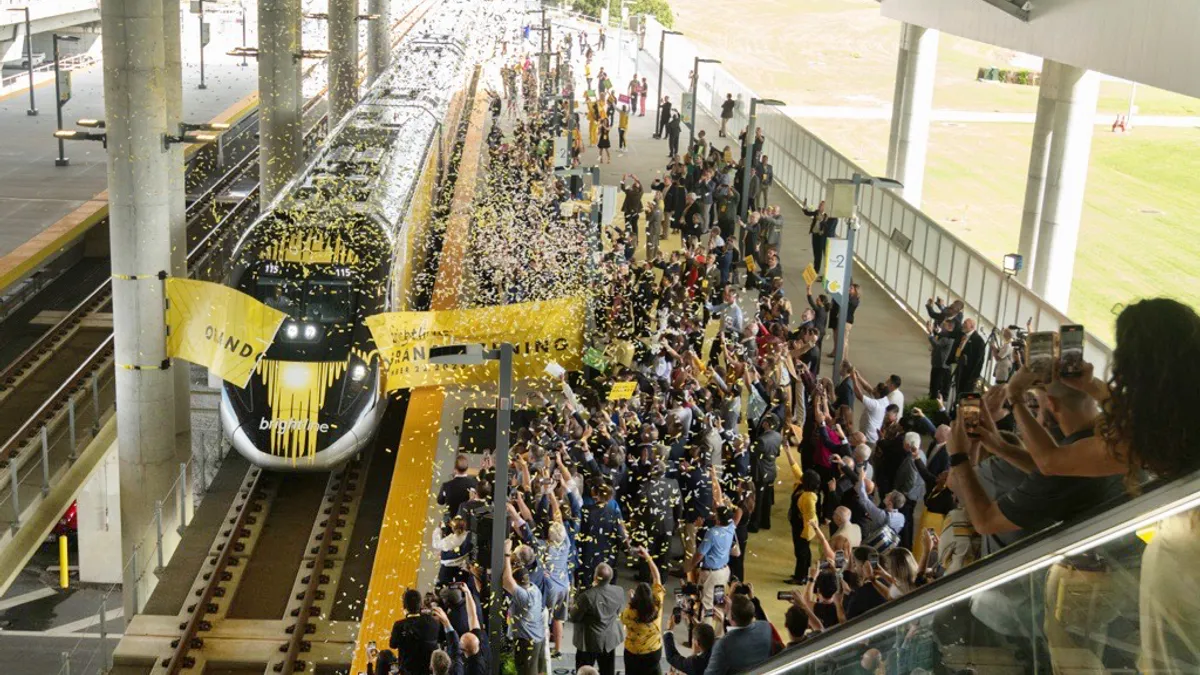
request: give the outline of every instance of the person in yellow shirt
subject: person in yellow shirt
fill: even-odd
[[[629,122],[629,114],[627,106],[621,106],[619,114],[618,126],[619,140],[619,149],[626,149],[626,133]]]
[[[821,480],[818,473],[811,469],[802,471],[790,444],[785,443],[784,447],[796,484],[789,505],[788,518],[791,526],[794,554],[796,560],[793,575],[787,583],[802,584],[807,582],[808,571],[812,561],[811,542],[817,536],[813,524],[817,521],[817,505],[818,493],[821,488]]]
[[[650,583],[639,583],[631,593],[628,606],[621,612],[620,619],[625,628],[624,656],[626,675],[661,675],[661,666],[663,643],[661,614],[665,598],[665,589],[661,582],[660,571],[646,548],[641,546],[637,551],[649,568]]]
[[[586,104],[587,105],[589,128],[589,146],[596,146],[598,141],[599,128],[598,126],[601,115],[601,105],[599,101],[589,99]]]

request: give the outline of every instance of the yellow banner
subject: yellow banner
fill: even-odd
[[[581,298],[565,298],[556,300],[471,309],[421,312],[397,312],[371,316],[365,319],[381,355],[388,363],[386,384],[389,391],[401,389],[448,384],[473,385],[496,382],[498,374],[498,363],[493,361],[473,366],[429,364],[428,357],[430,347],[454,344],[483,344],[488,350],[505,341],[514,345],[514,378],[531,378],[543,376],[546,365],[553,361],[568,370],[581,370],[586,302]]]
[[[168,278],[165,283],[168,300],[167,320],[169,331],[167,346],[168,356],[179,358],[204,366],[223,379],[240,387],[245,387],[256,365],[272,342],[286,314],[232,288],[219,284],[180,278]]]

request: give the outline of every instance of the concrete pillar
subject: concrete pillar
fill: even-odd
[[[1027,286],[1031,285],[1033,271],[1037,263],[1036,254],[1039,228],[1042,212],[1045,185],[1055,114],[1059,63],[1048,59],[1044,59],[1039,86],[1039,94],[1031,145],[1031,149],[1018,250],[1024,261],[1023,267],[1018,276],[1019,281]]]
[[[261,188],[260,203],[266,205],[295,174],[303,163],[301,104],[301,0],[258,0],[259,70],[260,114],[259,157]]]
[[[904,184],[903,197],[915,206],[920,206],[926,160],[939,37],[938,31],[904,23],[902,34],[902,49],[907,49],[904,77],[896,81],[897,92],[893,100],[900,100],[900,107],[893,110],[895,138],[895,156],[892,176]]]
[[[358,28],[357,24],[358,0],[328,0],[328,49],[330,53],[328,58],[330,115],[329,120],[331,127],[339,122],[354,107],[358,99]]]
[[[368,35],[368,81],[372,83],[386,70],[390,63],[391,49],[391,35],[390,0],[369,0],[369,14],[379,17],[370,23]]]
[[[168,151],[168,187],[171,264],[170,275],[178,277],[187,277],[187,235],[184,148],[183,144],[173,144]],[[166,125],[174,134],[182,119],[182,107],[181,0],[162,0],[163,7],[165,71]],[[189,370],[186,363],[178,362],[172,365],[175,395],[175,430],[177,434],[189,432],[190,427],[190,385]]]
[[[122,560],[130,560],[136,546],[139,550],[139,568],[126,567],[124,585],[126,617],[133,616],[132,596],[135,586],[143,599],[153,579],[151,556],[154,550],[154,503],[169,490],[178,469],[175,459],[174,378],[172,370],[159,368],[165,361],[164,283],[158,276],[172,268],[169,222],[169,155],[162,146],[167,130],[163,0],[106,0],[101,4],[105,114],[108,142],[107,162],[116,370],[116,398],[122,540]]]
[[[906,77],[910,52],[907,45],[906,34],[906,24],[901,25],[901,37],[897,57],[894,92],[890,125],[888,154],[886,172],[886,177],[894,177],[897,173],[897,155],[899,136],[900,112],[904,106],[904,97],[905,89],[902,85]]]
[[[1056,106],[1046,178],[1043,206],[1037,239],[1035,258],[1037,263],[1033,273],[1033,290],[1064,313],[1068,306],[1090,155],[1099,87],[1099,76],[1094,72],[1061,63],[1058,68],[1058,84],[1056,88]]]

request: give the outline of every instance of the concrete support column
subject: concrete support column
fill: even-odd
[[[330,127],[336,124],[354,107],[358,99],[358,24],[358,0],[328,0],[328,49],[330,53],[327,61],[329,74]]]
[[[1033,272],[1033,290],[1062,312],[1067,310],[1070,293],[1093,134],[1099,87],[1098,73],[1060,63],[1058,67],[1058,84],[1056,88],[1056,106],[1046,178],[1043,205],[1036,245],[1036,266]]]
[[[902,51],[908,51],[904,61],[904,76],[896,82],[897,91],[894,100],[899,100],[900,106],[892,110],[895,140],[895,152],[892,176],[904,184],[903,197],[915,206],[920,206],[926,160],[939,37],[938,31],[904,23],[902,31]],[[890,138],[889,147],[894,145]]]
[[[897,57],[893,102],[890,123],[889,141],[886,176],[891,177],[897,175],[897,156],[899,136],[900,112],[904,106],[904,95],[905,89],[902,85],[906,77],[910,52],[908,48],[906,37],[906,30],[907,24],[903,24]]]
[[[1042,212],[1045,184],[1055,115],[1059,64],[1046,58],[1043,63],[1039,86],[1039,94],[1031,143],[1031,149],[1018,250],[1025,263],[1018,277],[1019,281],[1027,286],[1031,285],[1033,272],[1037,263],[1036,254],[1039,228]]]
[[[368,81],[372,83],[386,70],[390,63],[391,49],[391,35],[390,0],[369,0],[369,13],[378,17],[369,24],[368,41]]]
[[[181,0],[162,0],[163,7],[165,96],[166,100],[166,127],[171,130],[177,130],[182,119],[183,97],[181,43]],[[167,152],[170,245],[171,249],[171,276],[187,277],[187,236],[184,149],[183,144],[173,144]],[[190,431],[190,386],[189,369],[186,363],[178,362],[172,366],[175,395],[175,430],[177,434]]]
[[[160,367],[165,361],[164,283],[158,276],[172,267],[169,227],[169,153],[162,147],[167,130],[163,0],[106,0],[101,4],[105,114],[108,139],[107,167],[113,295],[122,542],[122,560],[130,560],[137,546],[139,567],[126,566],[124,585],[127,618],[135,612],[131,599],[135,589],[143,600],[153,580],[154,502],[166,494],[178,471],[175,456],[174,373]]]
[[[260,113],[259,158],[261,188],[260,203],[266,205],[295,174],[303,163],[301,101],[301,0],[258,0],[259,70]]]

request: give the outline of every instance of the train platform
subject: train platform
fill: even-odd
[[[437,575],[438,557],[427,543],[441,520],[442,508],[435,503],[440,484],[451,476],[455,457],[463,443],[462,428],[468,409],[493,407],[495,392],[486,386],[468,389],[452,388],[415,390],[410,399],[392,485],[351,672],[365,672],[365,646],[370,641],[385,645],[393,622],[405,615],[400,603],[405,589],[432,590]],[[847,357],[872,381],[880,381],[892,374],[901,375],[907,395],[915,399],[928,390],[928,350],[921,325],[860,267],[853,278],[861,287],[861,299]],[[755,583],[756,595],[770,614],[781,617],[786,604],[775,599],[776,591],[795,589],[783,582],[793,563],[790,534],[785,526],[757,533],[750,542],[747,577]],[[636,174],[647,187],[655,174],[663,171],[667,161],[667,141],[654,139],[654,116],[648,109],[646,117],[631,116],[627,150],[612,149],[613,161],[599,166],[602,185],[618,185],[625,174]],[[785,224],[780,255],[785,274],[785,291],[797,313],[807,304],[801,271],[813,258],[807,223],[800,204],[778,188],[771,192],[771,204],[779,204]],[[621,81],[626,83],[638,63],[651,77],[657,69],[649,53],[637,55],[625,49]],[[608,50],[597,53],[593,73],[603,64],[616,82],[617,50],[611,35]],[[563,660],[551,663],[551,669],[572,667],[574,655],[569,622],[563,641]],[[699,126],[710,139],[717,140],[718,121],[702,117]],[[789,481],[776,484],[776,505],[785,505],[792,488]],[[662,92],[678,102],[683,85],[668,80]],[[583,166],[593,166],[598,158],[593,146],[584,152]],[[680,247],[677,234],[663,243],[666,250]],[[743,293],[743,310],[753,314],[753,300]],[[832,360],[825,357],[822,373],[832,371]],[[668,591],[664,615],[673,605],[673,594]],[[678,578],[665,581],[669,591],[679,586]],[[452,284],[446,285],[443,300],[449,301]],[[462,234],[450,229],[447,236],[450,241]],[[644,257],[644,245],[639,245],[637,258]],[[611,225],[622,226],[619,213]],[[449,309],[453,305],[444,301],[438,308]],[[576,73],[583,73],[582,61],[576,65]],[[787,466],[782,466],[780,476],[787,476]],[[576,91],[586,88],[581,78]]]
[[[71,162],[67,167],[55,166],[59,146],[52,135],[56,129],[54,81],[38,83],[34,91],[39,115],[28,116],[28,90],[17,90],[0,97],[0,199],[0,293],[79,236],[100,218],[96,215],[106,204],[106,151],[100,142],[65,142],[65,154]],[[231,21],[211,19],[213,39],[205,50],[205,89],[200,89],[198,30],[194,20],[184,22],[183,47],[183,118],[192,121],[226,121],[257,102],[257,67],[253,60],[242,66],[242,60],[224,54],[230,46],[241,43],[240,28]],[[104,119],[103,90],[103,62],[97,62],[83,69],[72,71],[72,97],[63,107],[63,128],[73,129],[76,119]]]

